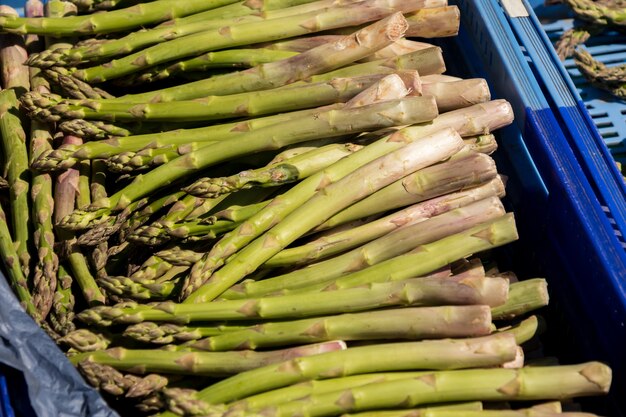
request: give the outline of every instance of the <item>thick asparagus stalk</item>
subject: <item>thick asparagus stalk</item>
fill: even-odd
[[[437,103],[440,113],[442,113],[480,103],[486,102],[490,100],[490,92],[486,80],[482,79],[470,79],[454,82],[427,83],[422,86],[422,93],[425,95],[432,95],[436,97]]]
[[[407,208],[393,213],[387,216],[358,227],[327,234],[304,245],[286,249],[280,252],[265,263],[265,267],[274,267],[305,264],[335,255],[345,251],[359,246],[390,233],[399,228],[423,221],[435,216],[482,199],[493,196],[504,197],[504,185],[501,178],[497,177],[486,184],[473,188],[448,194],[415,204]]]
[[[626,26],[626,13],[623,7],[617,7],[613,8],[590,0],[564,0],[565,3],[570,6],[579,18],[586,20],[592,23],[621,27]]]
[[[117,370],[128,371],[138,374],[154,373],[168,373],[190,375],[223,376],[231,375],[272,364],[291,360],[295,358],[321,354],[346,349],[345,342],[329,342],[272,351],[257,352],[253,351],[225,352],[180,352],[160,350],[132,350],[119,347],[101,351],[81,353],[71,357],[70,361],[75,364],[85,361],[93,362],[103,365],[110,366]]]
[[[466,402],[438,405],[430,405],[423,407],[411,409],[396,410],[374,411],[358,413],[343,414],[343,417],[427,417],[435,417],[437,412],[446,410],[463,412],[464,411],[475,411],[477,412],[482,410],[482,402],[478,401],[473,402]]]
[[[191,129],[182,129],[157,133],[115,138],[99,141],[88,142],[82,145],[73,147],[65,146],[44,154],[34,163],[34,167],[41,170],[65,170],[75,165],[78,160],[106,158],[125,152],[136,152],[146,148],[154,147],[159,148],[165,146],[183,146],[189,143],[210,143],[236,137],[242,134],[256,129],[303,116],[315,114],[323,109],[315,108],[251,119],[246,121],[226,123]],[[339,103],[325,107],[327,110],[343,108],[344,103]],[[70,122],[82,122],[79,118]]]
[[[471,411],[466,411],[430,409],[425,415],[432,417],[506,417],[598,417],[597,415],[583,412],[560,412],[556,413],[547,411],[539,410],[532,408],[527,409],[505,410],[493,410]],[[374,416],[377,414],[371,414]]]
[[[291,294],[283,296],[244,300],[230,300],[199,304],[177,304],[170,302],[164,302],[154,306],[134,304],[130,303],[116,307],[99,306],[83,311],[77,316],[86,323],[105,326],[115,324],[139,323],[145,321],[184,323],[196,321],[245,320],[257,318],[269,319],[303,317],[361,311],[389,306],[405,305],[411,306],[446,305],[467,305],[480,304],[499,305],[505,302],[508,288],[508,281],[498,278],[476,278],[459,281],[453,278],[420,278],[410,280],[368,285],[364,287],[318,293]]]
[[[429,375],[413,379],[378,383],[311,397],[301,401],[295,401],[276,406],[266,415],[277,416],[289,416],[304,413],[310,416],[330,415],[351,412],[393,407],[400,403],[407,407],[413,407],[428,403],[482,400],[537,400],[566,398],[607,393],[611,382],[611,370],[605,365],[595,361],[578,365],[551,367],[533,367],[518,369],[492,369],[434,372]]]
[[[395,257],[365,269],[331,280],[289,291],[287,293],[309,293],[313,291],[328,289],[345,289],[374,283],[391,282],[425,275],[442,267],[477,252],[483,251],[509,243],[517,239],[517,233],[513,224],[511,216],[507,215],[503,218],[486,224],[480,225],[468,230],[418,247],[409,253]],[[462,281],[466,278],[461,274],[449,278]]]
[[[192,267],[188,286],[183,290],[188,302],[211,301],[302,235],[344,208],[386,186],[395,180],[448,157],[458,151],[463,146],[461,137],[450,128],[436,134],[418,139],[355,170],[336,182],[322,187],[324,191],[316,194],[259,238],[240,250],[234,258],[221,269],[212,275],[212,268],[205,268],[203,262],[198,263]],[[332,170],[335,164],[327,169]]]
[[[395,182],[379,191],[345,209],[317,227],[318,231],[334,227],[355,220],[401,207],[403,207],[453,192],[480,185],[492,180],[497,174],[497,169],[493,160],[487,155],[470,152],[467,156],[452,160],[424,169]]]
[[[454,36],[458,34],[460,23],[460,12],[457,6],[446,6],[435,8],[425,8],[406,14],[407,21],[409,22],[409,27],[406,33],[406,37],[415,37],[432,38]]]
[[[480,133],[494,129],[510,123],[512,119],[512,111],[509,104],[504,101],[494,101],[488,103],[472,106],[466,109],[442,114],[429,124],[421,126],[416,126],[400,131],[369,145],[361,151],[345,158],[326,170],[310,177],[295,186],[283,196],[275,198],[270,208],[263,210],[216,243],[211,250],[201,261],[205,270],[216,269],[222,265],[227,258],[274,225],[276,221],[285,217],[317,192],[320,183],[329,183],[340,179],[358,167],[370,162],[381,156],[398,149],[408,142],[452,126],[458,132],[463,135]]]
[[[511,335],[493,335],[485,337],[470,339],[450,339],[353,347],[346,350],[296,359],[285,363],[273,365],[242,373],[219,382],[198,393],[196,398],[212,404],[218,404],[228,402],[300,382],[324,378],[329,378],[376,372],[401,371],[423,369],[451,369],[468,367],[491,366],[510,360],[515,356],[516,346]],[[164,412],[164,416],[172,415]]]
[[[198,340],[206,337],[215,336],[227,332],[242,330],[248,326],[222,325],[218,325],[210,327],[194,327],[180,326],[173,324],[160,324],[149,322],[143,322],[127,327],[122,335],[142,342],[167,345],[173,343],[188,342]]]
[[[381,76],[374,75],[354,78],[337,79],[327,82],[285,87],[264,91],[256,91],[225,96],[209,96],[200,100],[176,102],[175,107],[168,103],[148,103],[140,104],[117,102],[102,100],[67,100],[53,94],[47,95],[28,93],[22,98],[22,103],[34,118],[46,121],[58,121],[62,119],[82,118],[100,120],[136,120],[159,121],[206,121],[219,119],[261,115],[321,106],[332,103],[346,101],[378,80]]]
[[[285,387],[253,395],[232,403],[227,407],[231,410],[258,410],[275,405],[292,401],[312,395],[316,395],[333,392],[374,383],[405,379],[418,378],[429,373],[428,371],[402,371],[400,372],[382,372],[366,374],[359,374],[348,376],[323,379],[314,379]],[[477,402],[471,407],[476,408],[482,408],[482,403]]]
[[[260,324],[248,329],[220,334],[197,341],[190,344],[193,348],[210,351],[222,351],[238,349],[254,349],[267,347],[319,342],[338,339],[348,341],[352,340],[419,339],[434,339],[452,337],[472,337],[490,334],[491,315],[488,306],[446,306],[396,309],[332,316],[301,320]]]
[[[130,30],[147,25],[162,22],[177,17],[186,16],[235,2],[231,0],[188,0],[184,2],[176,2],[165,0],[159,0],[146,4],[140,4],[130,8],[82,16],[74,16],[59,18],[52,17],[46,18],[23,18],[4,15],[0,17],[0,31],[22,34],[33,34],[54,36],[58,37],[104,33]]]
[[[165,64],[151,68],[140,73],[131,74],[130,76],[118,79],[115,85],[130,86],[146,83],[150,83],[166,79],[180,73],[199,71],[204,71],[215,68],[245,68],[254,67],[266,63],[274,62],[298,55],[298,52],[264,49],[234,49],[230,50],[209,52],[194,58],[184,60],[171,64]]]
[[[272,187],[300,180],[316,173],[346,156],[360,150],[362,146],[349,143],[347,144],[331,144],[286,160],[282,163],[252,170],[243,171],[230,177],[212,178],[205,178],[198,180],[183,190],[189,193],[201,197],[210,198],[240,190],[255,187]]]
[[[96,206],[104,207],[96,211],[74,213],[63,222],[66,227],[80,228],[91,220],[99,218],[111,209],[118,210],[173,181],[223,161],[239,156],[269,149],[274,149],[316,138],[337,136],[349,132],[356,132],[388,126],[404,125],[434,118],[436,114],[434,99],[425,97],[411,97],[405,99],[389,101],[351,109],[321,112],[311,117],[294,120],[254,131],[239,137],[236,144],[221,142],[188,154],[155,169],[142,177],[137,177],[132,183],[103,202],[96,202]]]
[[[0,91],[0,129],[3,154],[11,157],[5,158],[3,171],[9,185],[9,193],[11,204],[11,224],[12,237],[16,247],[19,263],[25,277],[29,277],[30,267],[30,245],[32,241],[32,233],[30,229],[30,210],[29,206],[30,172],[28,168],[28,157],[26,133],[20,117],[18,98],[30,89],[29,70],[24,64],[27,54],[23,38],[9,34],[3,34],[0,38],[0,54],[2,83],[4,90]],[[0,11],[6,14],[7,18],[17,14],[10,6],[0,6]]]
[[[322,282],[327,282],[339,277],[361,270],[412,250],[419,246],[436,241],[471,228],[477,225],[504,215],[505,211],[498,197],[492,197],[451,211],[421,222],[406,226],[339,256],[281,275],[259,281],[246,281],[232,287],[221,296],[228,299],[256,297],[273,293],[278,291],[302,288]]]
[[[72,75],[86,82],[101,82],[123,76],[166,62],[200,54],[206,52],[254,43],[294,37],[336,28],[361,24],[381,19],[396,12],[406,13],[419,9],[423,4],[423,0],[396,2],[392,0],[366,0],[346,6],[333,7],[301,14],[251,23],[247,23],[212,29],[156,45],[119,59],[114,59],[104,65],[74,71]]]
[[[494,308],[492,312],[494,319],[511,319],[545,306],[548,304],[549,295],[547,289],[547,283],[544,279],[536,278],[518,282],[511,285],[511,291],[508,299],[506,303],[500,306]]]

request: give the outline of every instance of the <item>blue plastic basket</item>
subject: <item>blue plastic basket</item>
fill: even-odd
[[[613,395],[596,400],[584,401],[584,409],[608,416],[626,416],[625,396],[616,394],[626,392],[626,285],[626,255],[619,235],[624,225],[624,188],[616,183],[618,172],[609,165],[610,156],[599,134],[593,132],[593,124],[565,71],[555,59],[546,37],[527,3],[507,1],[531,13],[526,17],[509,17],[496,0],[456,0],[462,12],[462,30],[459,36],[442,41],[450,71],[459,75],[484,77],[489,81],[494,97],[507,99],[514,105],[517,122],[499,132],[500,150],[495,154],[500,171],[508,176],[506,204],[515,211],[520,237],[519,241],[498,251],[500,267],[515,270],[522,277],[544,276],[548,278],[551,295],[548,320],[549,332],[543,337],[546,354],[557,355],[563,363],[598,359],[608,362],[614,370]],[[40,340],[23,341],[23,349],[37,349]],[[60,373],[69,365],[58,351]],[[83,405],[80,415],[92,415],[88,406]],[[44,343],[52,343],[41,331]]]

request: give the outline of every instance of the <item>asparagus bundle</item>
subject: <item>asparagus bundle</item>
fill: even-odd
[[[404,37],[451,37],[459,31],[459,9],[442,0],[270,0],[248,1],[101,0],[49,1],[49,18],[42,18],[29,0],[29,18],[0,15],[0,31],[28,35],[32,85],[30,93],[18,37],[3,43],[3,142],[2,175],[11,194],[0,203],[0,250],[6,272],[23,306],[57,342],[89,382],[127,416],[131,405],[143,413],[225,416],[288,415],[430,415],[481,412],[482,401],[541,400],[605,393],[610,383],[610,369],[597,363],[528,369],[523,364],[542,327],[535,312],[548,304],[547,283],[540,278],[519,281],[511,271],[484,270],[484,253],[519,239],[513,214],[504,211],[505,182],[489,155],[497,149],[497,129],[512,122],[513,110],[505,100],[492,100],[485,80],[446,76],[442,49]],[[529,404],[529,410],[511,410],[511,415],[559,413],[560,407]],[[37,51],[34,34],[79,37],[60,41],[48,39],[48,49]],[[438,407],[438,401],[467,402]],[[30,141],[18,133],[31,131]]]

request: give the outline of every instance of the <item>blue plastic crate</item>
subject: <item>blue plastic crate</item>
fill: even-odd
[[[581,140],[578,136],[588,132],[591,122],[583,112],[584,108],[565,74],[553,66],[547,38],[543,38],[528,4],[516,2],[531,13],[529,17],[509,17],[496,0],[458,0],[462,15],[462,30],[459,37],[442,41],[450,72],[465,76],[480,76],[488,79],[494,97],[507,99],[514,105],[517,123],[499,132],[500,150],[495,154],[500,171],[508,176],[506,204],[515,211],[521,240],[498,251],[502,267],[516,270],[521,277],[547,276],[551,293],[548,322],[549,331],[544,338],[546,353],[558,355],[564,363],[599,359],[610,363],[615,372],[612,396],[584,403],[584,409],[611,416],[626,416],[624,398],[616,393],[626,392],[626,326],[626,255],[616,231],[624,222],[614,214],[620,205],[616,195],[602,194],[605,179],[614,179],[616,173],[605,166],[607,152],[600,150],[591,164],[585,164],[580,151],[582,145],[592,148],[598,146],[599,135]],[[84,401],[73,404],[75,415],[93,415],[106,413],[94,391],[76,382],[77,374],[57,349],[51,356],[46,370],[57,378],[55,388],[61,390],[83,390]],[[41,330],[38,338],[19,341],[19,352],[25,356],[52,349],[53,343]],[[33,380],[32,365],[23,365],[27,381],[39,386],[28,386],[32,400],[53,393],[44,374]],[[23,313],[18,319],[21,327],[36,326]],[[602,175],[598,181],[590,181],[590,169],[598,169]],[[553,94],[569,92],[571,101],[556,100]],[[57,415],[52,410],[38,409],[41,415]],[[0,279],[0,292],[7,289]],[[4,318],[0,304],[0,317]]]

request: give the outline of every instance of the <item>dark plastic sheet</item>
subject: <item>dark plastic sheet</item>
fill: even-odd
[[[20,307],[4,277],[0,273],[0,362],[22,372],[28,389],[28,393],[15,393],[11,391],[11,402],[15,404],[29,401],[38,417],[56,417],[67,416],[115,417],[119,415],[111,410],[99,394],[92,388],[86,384],[80,375],[54,343]],[[7,383],[9,391],[15,382],[8,378]],[[1,406],[7,408],[7,403],[0,398]],[[14,397],[21,394],[24,398]]]

